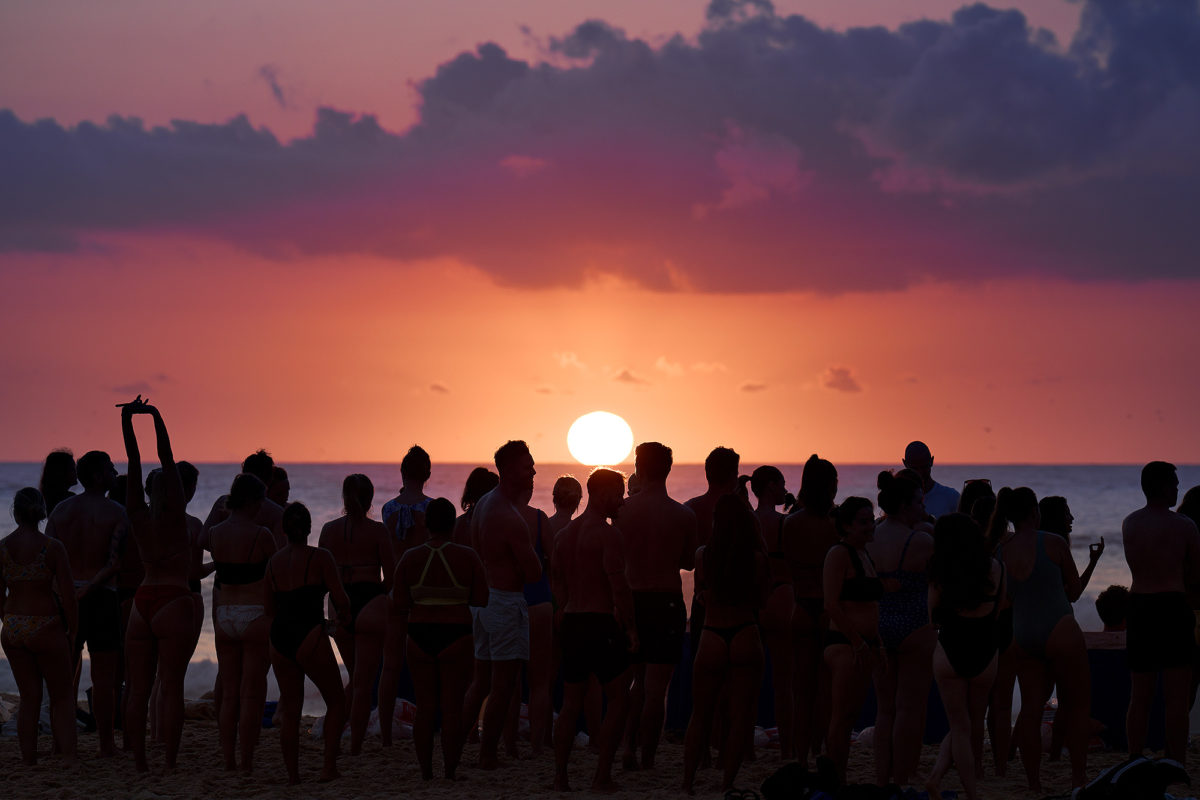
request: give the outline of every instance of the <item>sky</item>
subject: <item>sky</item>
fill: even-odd
[[[941,463],[1200,462],[1196,356],[1200,291],[1200,2],[1191,0],[1027,0],[968,5],[940,0],[551,1],[103,3],[13,1],[0,6],[0,363],[1,460],[39,460],[52,448],[121,450],[116,403],[141,392],[162,408],[180,458],[229,462],[265,446],[281,461],[395,461],[415,442],[444,462],[483,462],[507,438],[527,438],[538,461],[567,462],[566,430],[579,414],[604,409],[627,418],[637,440],[660,439],[691,463],[719,444],[737,448],[746,463],[801,462],[813,451],[839,462],[895,463],[908,440],[925,439]]]

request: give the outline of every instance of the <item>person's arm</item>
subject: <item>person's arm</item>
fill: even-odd
[[[686,515],[684,525],[684,534],[680,558],[679,568],[683,570],[694,570],[696,562],[696,551],[698,547],[698,525],[694,511],[685,507]]]
[[[74,643],[78,628],[78,603],[70,570],[68,554],[60,542],[55,541],[51,543],[51,548],[54,553],[54,578],[56,586],[56,590],[61,606],[67,630],[68,640]],[[4,596],[2,590],[0,590],[0,597]]]
[[[509,532],[508,543],[519,575],[523,583],[531,583],[536,581],[540,578],[542,571],[542,565],[533,547],[531,535],[515,527]],[[519,513],[515,512],[522,523],[522,528],[528,529]]]
[[[126,496],[125,507],[130,510],[142,507],[145,502],[143,492],[142,468],[140,458],[140,452],[133,424],[133,416],[141,403],[140,394],[136,400],[121,407],[121,424],[128,465],[127,470]]]
[[[274,575],[274,564],[277,559],[273,558],[268,563],[265,577],[267,585],[267,590],[264,594],[264,615],[269,619],[273,619],[276,613],[274,597],[276,590],[276,583]]]
[[[471,565],[471,589],[469,605],[479,607],[484,607],[488,604],[489,596],[489,589],[486,579],[486,574],[481,560],[478,555],[468,547],[467,551],[470,555]]]
[[[825,559],[822,578],[824,605],[832,623],[849,639],[856,654],[866,646],[860,634],[853,630],[853,625],[840,598],[845,578],[845,574],[850,562],[845,548],[836,546],[830,549]]]
[[[1100,542],[1089,545],[1089,562],[1080,576],[1081,591],[1086,589],[1097,564],[1105,548],[1104,538],[1100,536]]]
[[[1073,603],[1082,595],[1082,586],[1077,568],[1066,540],[1061,537],[1052,535],[1043,537],[1043,546],[1054,550],[1051,558],[1058,563],[1062,576],[1063,584],[1068,600]]]
[[[160,478],[165,480],[164,489],[165,505],[171,512],[180,515],[186,514],[186,503],[182,483],[173,454],[168,432],[159,410],[155,406],[146,405],[144,410],[152,416],[155,428],[157,451],[162,472]]]
[[[568,583],[565,572],[566,550],[574,536],[574,523],[570,523],[555,536],[555,552],[551,561],[551,584],[552,594],[555,600],[557,615],[562,613],[570,599]]]
[[[625,573],[624,543],[619,529],[614,526],[604,532],[602,555],[602,565],[607,577],[619,621],[625,626],[633,650],[637,649],[637,632],[635,623],[633,597]]]
[[[121,557],[125,547],[132,546],[137,547],[136,543],[129,541],[131,537],[131,528],[129,520],[122,509],[120,517],[115,523],[110,533],[109,542],[108,559],[104,567],[98,571],[87,585],[75,591],[78,599],[84,597],[96,587],[105,585],[111,577],[117,573],[120,567]]]
[[[392,604],[392,612],[406,616],[411,609],[412,605],[408,582],[404,579],[404,563],[406,557],[402,557],[393,569],[393,575],[388,579],[391,586]],[[387,543],[387,548],[390,552],[390,543]]]
[[[940,604],[940,587],[932,581],[928,584],[927,599],[927,618],[929,623],[933,624],[935,620],[935,614]]]
[[[349,599],[342,583],[336,561],[331,552],[323,548],[317,548],[325,583],[329,590],[329,596],[338,616],[339,621],[344,627],[351,623],[352,619]]]
[[[771,591],[770,572],[767,556],[763,553],[757,553],[755,557],[756,559],[756,580],[759,592],[757,600],[757,608],[761,609],[766,606]]]

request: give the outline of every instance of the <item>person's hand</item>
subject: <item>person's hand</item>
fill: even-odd
[[[640,649],[640,641],[636,630],[632,628],[627,630],[628,650],[631,653],[637,653]]]
[[[155,408],[149,404],[148,398],[144,400],[139,393],[135,399],[126,403],[117,403],[116,407],[121,408],[124,415],[131,415],[141,413],[152,413],[157,412]]]
[[[1100,542],[1089,545],[1089,557],[1091,562],[1097,562],[1100,558],[1105,549],[1105,545],[1103,537],[1100,537]]]

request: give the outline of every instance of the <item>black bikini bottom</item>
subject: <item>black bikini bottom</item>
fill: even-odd
[[[409,622],[407,630],[408,638],[428,656],[435,659],[448,647],[465,637],[471,637],[473,632],[472,625],[467,623],[431,623]]]

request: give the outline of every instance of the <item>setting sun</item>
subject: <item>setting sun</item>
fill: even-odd
[[[590,466],[610,466],[621,463],[629,454],[633,446],[633,434],[629,425],[620,416],[604,411],[596,411],[581,416],[571,426],[567,435],[567,445],[572,456],[581,463]]]

